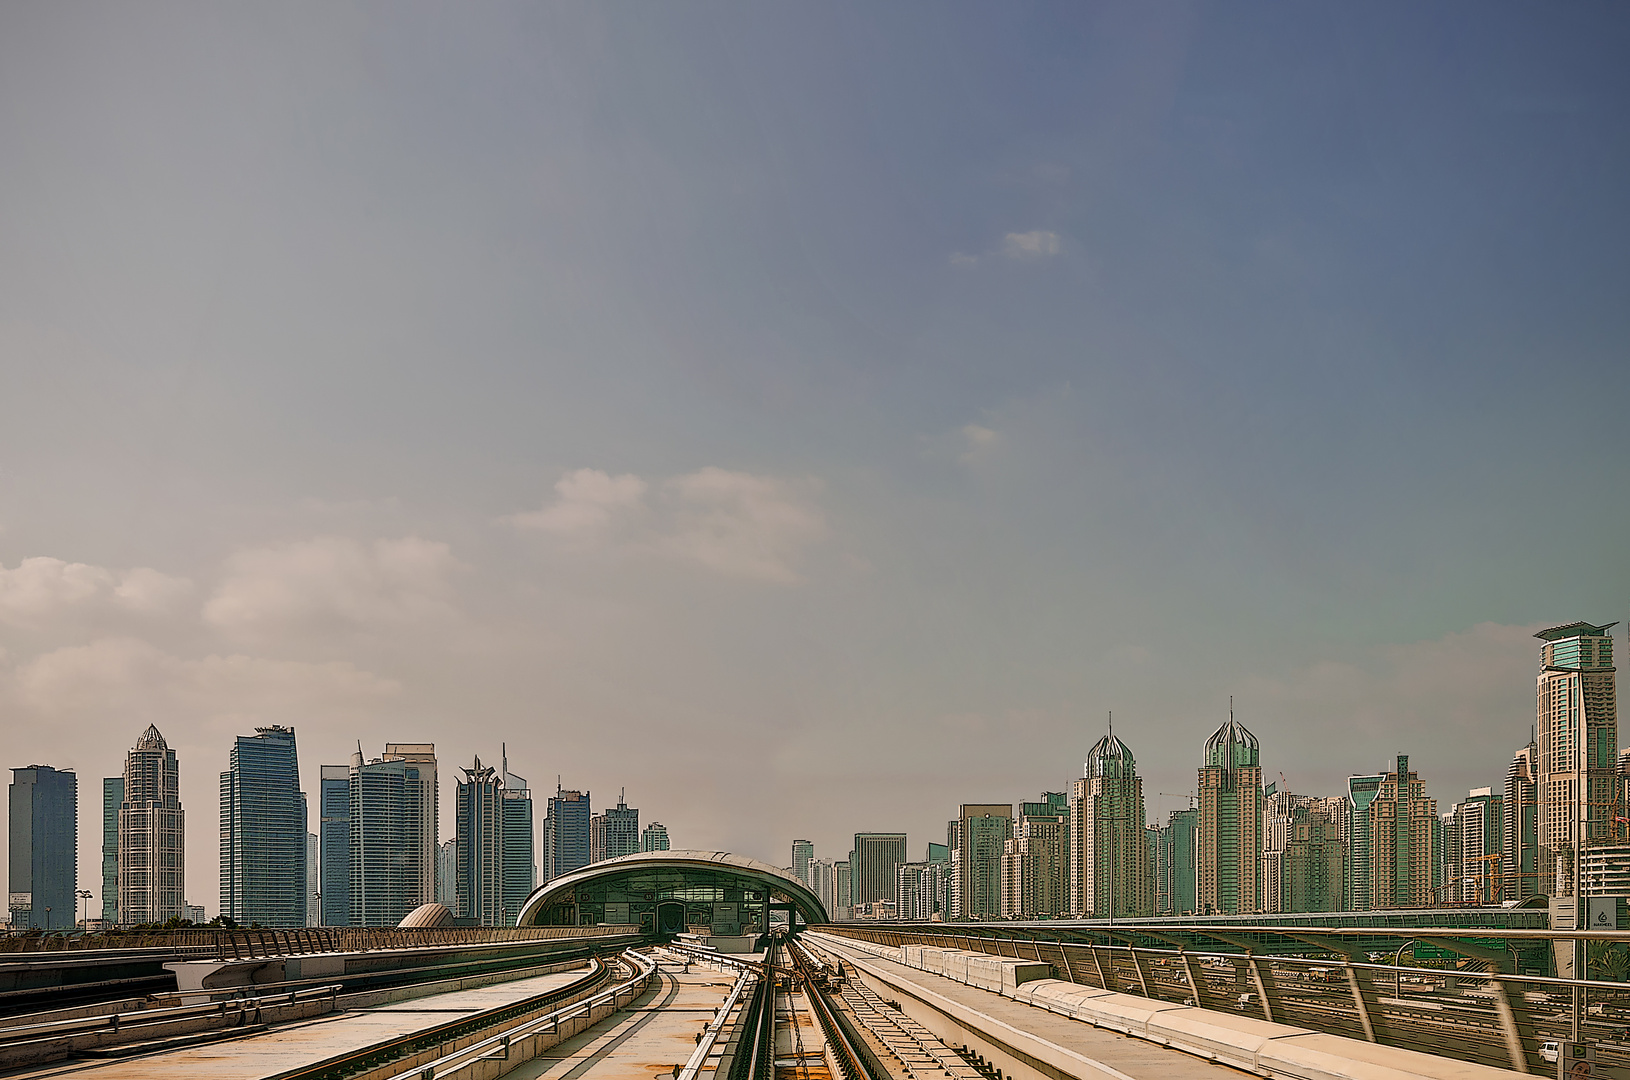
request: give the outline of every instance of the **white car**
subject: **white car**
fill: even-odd
[[[1552,1064],[1556,1064],[1559,1058],[1560,1052],[1560,1046],[1558,1041],[1547,1041],[1542,1043],[1539,1049],[1539,1056],[1548,1063]]]

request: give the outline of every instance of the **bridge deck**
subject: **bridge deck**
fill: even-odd
[[[372,1008],[348,1011],[309,1021],[277,1027],[257,1035],[157,1053],[105,1061],[73,1061],[8,1074],[7,1080],[42,1080],[46,1077],[83,1076],[103,1080],[256,1080],[457,1019],[460,1014],[471,1014],[525,999],[581,979],[588,969],[584,968],[406,1000]]]
[[[1080,1057],[1105,1065],[1134,1080],[1234,1080],[1251,1075],[1235,1068],[1056,1015],[982,989],[967,986],[855,950],[845,949],[833,939],[822,937],[817,947],[839,954],[847,961],[861,960],[887,972],[892,980],[920,988],[925,995],[938,995],[996,1022],[986,1026],[986,1033],[1000,1038],[1003,1027],[1067,1049]],[[937,1030],[941,1025],[907,1007],[908,1013],[951,1045],[968,1041],[954,1033]],[[1068,1071],[1067,1076],[1112,1075],[1086,1068]]]

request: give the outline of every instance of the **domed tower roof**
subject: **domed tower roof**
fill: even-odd
[[[1084,765],[1083,777],[1128,778],[1136,775],[1135,757],[1124,742],[1110,732],[1096,743],[1088,752]]]
[[[163,751],[168,749],[166,741],[155,725],[150,724],[135,743],[134,750],[150,750]]]
[[[1231,771],[1238,767],[1259,765],[1259,743],[1257,738],[1235,719],[1231,701],[1229,719],[1208,738],[1205,749],[1205,765],[1209,767],[1220,767]]]

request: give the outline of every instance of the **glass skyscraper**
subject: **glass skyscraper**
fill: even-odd
[[[307,919],[307,802],[300,788],[295,733],[291,726],[258,727],[254,736],[238,736],[230,753],[228,770],[220,774],[220,851],[219,894],[221,915],[245,926],[256,924],[266,927],[304,927]]]
[[[106,928],[119,922],[118,897],[119,810],[124,798],[124,778],[120,777],[103,778],[103,828],[101,873],[102,879],[101,898],[103,924]]]
[[[618,805],[591,817],[590,862],[598,862],[640,851],[639,812],[637,808],[628,807],[624,796],[620,794]]]
[[[670,843],[667,831],[664,825],[659,822],[652,822],[645,827],[641,834],[640,851],[665,851],[670,849]]]
[[[557,795],[549,799],[544,827],[544,880],[548,881],[588,865],[590,861],[590,831],[591,805],[589,792],[562,790],[557,783]]]
[[[1379,793],[1385,774],[1349,776],[1346,815],[1348,854],[1347,891],[1345,911],[1369,911],[1374,905],[1371,878],[1371,835],[1369,809]]]
[[[123,924],[160,923],[185,916],[184,859],[184,814],[179,798],[179,768],[177,758],[155,726],[150,724],[127,754],[123,783],[123,799],[119,813],[118,862],[119,921]]]
[[[456,854],[457,860],[456,915],[484,926],[504,925],[503,868],[503,817],[500,778],[496,769],[482,766],[477,755],[472,767],[461,770],[464,775],[456,785]]]
[[[320,767],[319,809],[320,885],[321,926],[350,926],[350,782],[351,770],[345,766],[325,765]]]
[[[423,763],[401,759],[365,762],[359,746],[349,771],[349,899],[350,926],[394,926],[419,905],[434,900],[436,844],[426,850],[422,838],[428,822],[435,819],[434,807],[427,809],[423,800],[434,797],[434,780],[421,773]],[[433,866],[427,871],[420,861],[428,857]]]
[[[503,905],[506,924],[513,925],[517,920],[522,907],[536,885],[536,868],[533,806],[526,780],[510,771],[507,762],[507,747],[504,747],[501,765],[503,824]]]
[[[12,928],[69,929],[76,925],[77,859],[77,774],[42,765],[15,768],[9,791],[9,905]]]

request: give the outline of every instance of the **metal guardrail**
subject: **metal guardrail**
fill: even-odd
[[[567,938],[627,935],[641,933],[637,925],[586,927],[444,927],[440,928],[346,927],[267,929],[178,928],[169,930],[45,931],[0,931],[0,955],[51,953],[80,953],[113,950],[170,951],[177,958],[267,958],[323,952],[351,952],[450,945],[519,942]]]
[[[140,1009],[32,1024],[0,1027],[0,1050],[7,1044],[46,1038],[63,1038],[75,1035],[116,1034],[159,1023],[218,1015],[258,1013],[262,1010],[327,997],[335,1009],[341,987],[339,983],[276,994],[226,998],[202,1004]]]
[[[718,1039],[728,1028],[731,1015],[746,990],[755,985],[759,977],[751,965],[738,962],[739,975],[724,1003],[704,1031],[695,1051],[678,1073],[675,1080],[695,1080],[709,1058]]]
[[[1430,968],[1371,963],[1343,956],[1329,959],[1071,942],[1031,938],[997,937],[954,930],[908,931],[835,924],[820,928],[825,933],[891,946],[914,944],[972,951],[1049,964],[1055,977],[1079,984],[1180,1004],[1193,1005],[1349,1037],[1524,1072],[1555,1070],[1539,1053],[1542,1042],[1570,1040],[1576,1023],[1583,1039],[1597,1043],[1600,1064],[1630,1076],[1630,983],[1513,975],[1474,967]]]
[[[615,1012],[625,994],[631,1001],[646,989],[657,965],[643,954],[628,949],[622,957],[637,973],[630,978],[592,996],[545,1015],[528,1020],[419,1067],[413,1074],[420,1080],[444,1080],[482,1062],[492,1060],[509,1060],[514,1043],[537,1034],[558,1033],[561,1024],[582,1015],[592,1016],[594,1008],[610,1003]]]

